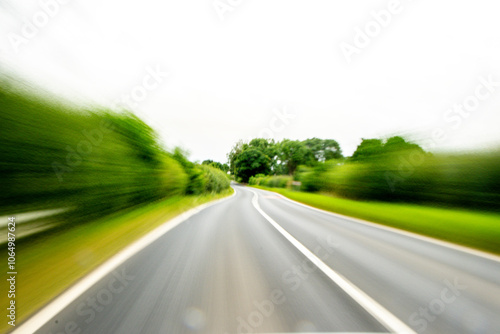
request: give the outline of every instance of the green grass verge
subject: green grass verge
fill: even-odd
[[[410,204],[378,202],[366,202],[334,197],[325,195],[273,188],[254,186],[256,188],[277,192],[293,200],[325,210],[378,223],[389,226],[462,245],[500,255],[500,214],[477,211],[471,211],[456,209],[449,209]]]
[[[42,239],[36,239],[28,244],[20,242],[16,249],[16,268],[18,272],[16,286],[16,298],[17,324],[34,312],[119,251],[166,221],[191,208],[210,201],[227,196],[233,193],[233,188],[220,194],[214,195],[179,197],[171,198],[147,205],[125,213],[119,213],[82,225],[50,235]],[[7,293],[8,285],[4,279],[2,298],[2,305],[8,305]],[[1,323],[0,332],[4,333],[12,329],[5,318]]]

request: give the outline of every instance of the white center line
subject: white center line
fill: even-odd
[[[252,204],[261,215],[270,223],[291,243],[305,256],[313,263],[337,285],[342,289],[362,307],[390,331],[395,333],[416,334],[413,330],[386,309],[365,293],[344,277],[339,274],[332,269],[283,228],[262,210],[258,202],[258,194],[254,191],[250,190],[254,195],[252,199]]]

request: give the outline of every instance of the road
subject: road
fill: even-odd
[[[500,333],[500,262],[495,258],[485,257],[424,239],[309,208],[286,199],[274,193],[235,185],[236,194],[193,215],[115,268],[45,323],[35,333],[104,333],[212,333],[333,332],[384,333],[390,332],[447,333]]]

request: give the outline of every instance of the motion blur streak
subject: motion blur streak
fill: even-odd
[[[0,196],[0,215],[9,215],[49,209],[59,209],[59,217],[45,218],[44,223],[51,227],[53,223],[70,222],[74,224],[138,204],[187,193],[217,192],[229,187],[229,181],[222,172],[209,166],[196,167],[185,158],[180,150],[170,153],[162,149],[153,130],[135,115],[126,111],[120,113],[95,107],[82,107],[63,102],[49,95],[37,94],[25,84],[9,78],[3,78],[0,87],[0,139],[2,143],[0,150],[0,172],[3,190]]]

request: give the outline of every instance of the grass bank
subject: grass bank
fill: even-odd
[[[469,247],[496,254],[500,254],[500,214],[480,211],[474,211],[454,209],[449,209],[409,204],[378,202],[364,202],[318,194],[295,191],[284,189],[252,186],[256,188],[276,192],[296,201],[325,210],[393,227]]]
[[[122,249],[131,243],[168,220],[189,209],[204,203],[227,196],[234,192],[231,188],[219,194],[213,195],[174,197],[147,205],[125,213],[118,213],[110,216],[38,239],[30,240],[29,243],[20,241],[16,248],[17,271],[16,296],[17,324],[69,287],[76,281],[84,276]],[[0,332],[4,333],[13,328],[3,321],[0,328]],[[8,305],[7,292],[2,297],[2,305]],[[2,291],[8,291],[8,284],[4,280]]]

